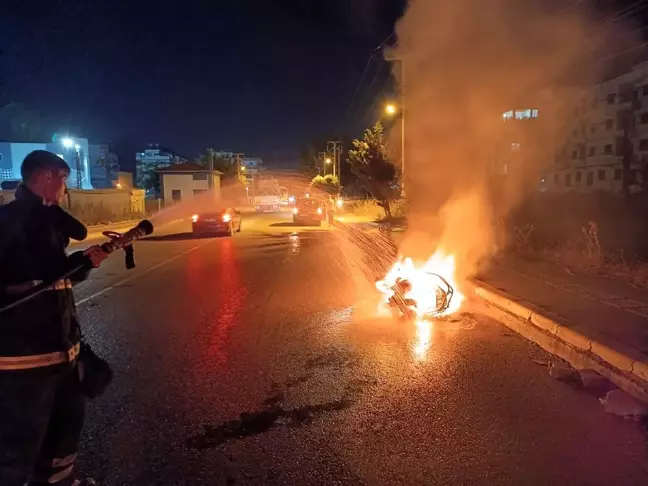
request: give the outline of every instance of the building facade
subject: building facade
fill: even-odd
[[[89,150],[89,161],[91,181],[94,188],[100,189],[115,188],[118,181],[119,175],[119,160],[117,155],[112,150],[110,144],[90,144],[88,148]]]
[[[592,192],[596,191],[623,192],[624,176],[630,193],[643,190],[645,173],[648,165],[648,62],[636,66],[629,72],[593,87],[583,93],[566,129],[569,134],[569,139],[564,149],[557,154],[554,170],[550,177],[551,189],[562,192]],[[626,158],[627,174],[624,168],[624,153]]]
[[[89,162],[89,147],[88,140],[84,138],[77,138],[61,137],[52,142],[37,143],[15,142],[0,142],[0,181],[17,181],[21,180],[20,168],[25,157],[34,150],[45,150],[56,154],[65,160],[70,167],[70,175],[68,179],[68,187],[72,188],[89,189],[93,188],[90,175]]]
[[[213,200],[217,201],[220,200],[220,180],[221,172],[214,170],[210,170],[198,164],[191,162],[186,162],[159,169],[161,196],[166,206],[177,204],[184,202],[190,201],[200,196],[206,195],[212,192]]]
[[[263,160],[260,158],[246,157],[242,157],[241,162],[241,167],[245,174],[249,177],[253,178],[258,176],[262,172],[263,168]]]
[[[152,144],[144,150],[136,153],[136,176],[135,183],[137,187],[147,190],[147,195],[154,192],[157,185],[157,173],[158,169],[180,163],[185,161],[171,150],[162,147],[158,144]]]

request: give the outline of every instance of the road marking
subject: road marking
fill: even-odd
[[[217,241],[213,239],[193,247],[186,251],[178,254],[172,257],[152,266],[137,274],[126,278],[93,294],[77,302],[76,305],[79,306],[105,293],[126,283],[136,279],[163,266],[188,254],[215,241]]]

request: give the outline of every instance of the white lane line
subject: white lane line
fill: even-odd
[[[208,241],[193,247],[186,251],[178,254],[172,257],[152,266],[137,274],[122,280],[95,293],[77,302],[76,305],[79,306],[111,290],[124,284],[140,277],[163,266],[188,254],[216,240],[212,239]]]

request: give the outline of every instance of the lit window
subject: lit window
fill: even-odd
[[[532,112],[531,117],[533,118],[537,118],[539,114],[539,112],[536,108],[535,110],[532,110]]]
[[[513,118],[513,111],[509,111],[504,113],[503,114],[503,118],[504,120],[508,120]]]

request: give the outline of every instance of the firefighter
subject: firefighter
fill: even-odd
[[[0,486],[46,485],[87,486],[96,484],[91,478],[80,478],[75,467],[77,448],[84,420],[85,398],[79,387],[79,378],[76,367],[80,344],[80,334],[71,285],[87,278],[88,270],[79,270],[63,280],[59,278],[75,268],[64,250],[71,236],[85,236],[76,223],[67,218],[62,219],[58,205],[66,191],[66,182],[70,169],[63,159],[50,152],[34,151],[24,159],[21,169],[23,184],[16,192],[16,199],[0,209]],[[92,246],[83,252],[94,268],[108,256],[99,246]],[[29,294],[29,289],[42,283],[48,283],[46,289],[27,302],[6,309],[7,305]]]

